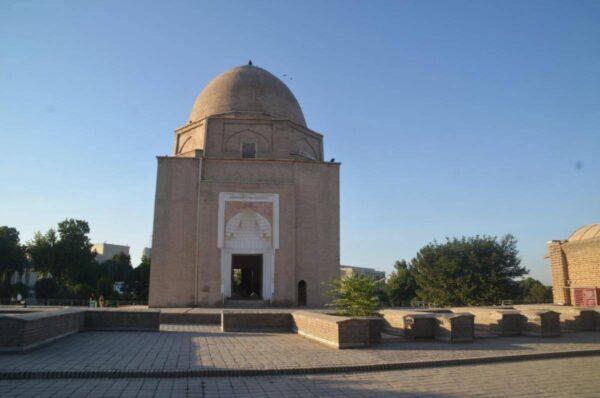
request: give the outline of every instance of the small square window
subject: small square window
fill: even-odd
[[[242,146],[242,158],[244,158],[251,159],[256,158],[256,144],[254,143],[243,143]]]

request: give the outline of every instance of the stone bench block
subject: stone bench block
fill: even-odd
[[[292,315],[288,312],[271,312],[249,311],[223,310],[221,313],[221,330],[224,332],[290,332],[292,329]]]
[[[502,309],[491,307],[460,307],[451,309],[455,312],[467,312],[473,314],[475,317],[474,321],[476,330],[477,330],[501,336],[517,336],[522,334],[523,329],[524,319],[520,311],[512,309]]]
[[[560,319],[559,313],[551,310],[539,309],[522,309],[521,312],[525,319],[524,322],[523,334],[528,336],[547,337],[555,337],[560,336],[561,332]]]
[[[340,349],[366,347],[370,345],[373,340],[380,340],[380,336],[374,338],[373,334],[377,334],[377,326],[372,326],[378,322],[382,322],[369,317],[357,318],[353,318],[341,316],[330,315],[323,313],[308,311],[292,311],[293,329],[300,335],[328,346]]]
[[[417,312],[410,310],[405,310],[387,309],[379,312],[383,317],[385,332],[394,335],[403,335],[412,338],[433,338],[435,334],[435,330],[437,323],[436,316],[433,314]]]
[[[94,309],[88,309],[85,314],[85,330],[120,331],[159,331],[160,321],[160,310],[124,310],[109,308],[98,308]]]
[[[435,313],[437,324],[435,330],[435,339],[443,341],[455,343],[460,342],[471,342],[474,338],[474,315],[469,313]]]

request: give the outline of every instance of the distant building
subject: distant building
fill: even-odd
[[[385,279],[385,272],[377,270],[372,268],[358,267],[354,266],[340,265],[340,274],[341,278],[345,278],[354,275],[365,275],[373,278],[376,280]]]
[[[147,247],[145,247],[142,252],[141,258],[145,257],[149,259],[151,259],[152,253],[152,249]]]
[[[556,305],[595,306],[600,305],[600,223],[586,225],[578,229],[566,240],[554,240],[547,243],[548,249],[547,256],[550,260],[553,285],[553,298]]]
[[[129,255],[129,250],[130,250],[129,246],[111,244],[107,243],[100,243],[92,245],[92,250],[97,253],[96,257],[96,261],[101,263],[107,261],[111,259],[116,255],[120,253],[127,255]]]

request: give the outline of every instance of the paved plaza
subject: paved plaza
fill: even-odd
[[[566,333],[560,338],[543,338],[525,337],[476,339],[474,343],[452,344],[435,341],[398,341],[388,342],[366,349],[337,350],[319,344],[292,333],[222,333],[217,325],[161,325],[161,332],[109,332],[91,331],[75,334],[29,353],[18,355],[0,355],[0,372],[104,371],[115,370],[139,372],[173,370],[241,370],[289,369],[419,362],[577,351],[600,350],[600,334],[596,332],[582,333]]]
[[[587,357],[543,360],[427,369],[317,375],[213,378],[147,379],[66,379],[8,380],[0,381],[0,397],[170,397],[370,397],[430,397],[434,398],[478,396],[495,397],[600,397],[600,378],[597,373],[600,366],[600,357]]]

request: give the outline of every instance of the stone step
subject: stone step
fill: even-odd
[[[243,300],[227,299],[224,304],[224,307],[229,308],[263,308],[270,307],[269,301],[263,300]]]

